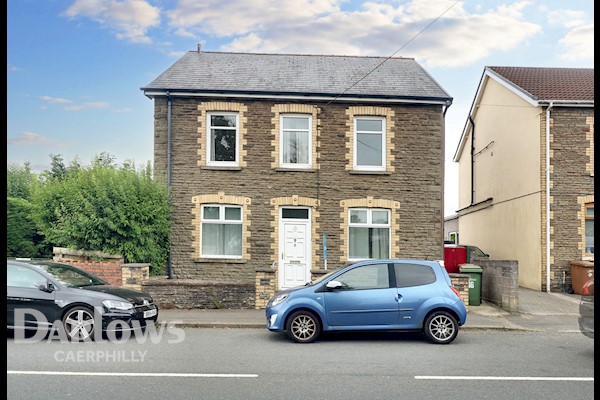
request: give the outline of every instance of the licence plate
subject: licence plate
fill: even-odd
[[[151,309],[153,310],[144,311],[143,316],[145,318],[149,318],[155,316],[157,314],[157,310],[155,309]]]

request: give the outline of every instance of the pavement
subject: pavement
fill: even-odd
[[[479,306],[469,305],[466,324],[460,330],[484,330],[527,331],[539,332],[546,331],[571,332],[579,332],[578,318],[581,296],[576,294],[539,292],[524,288],[519,288],[519,311],[510,313],[493,304],[482,301]],[[159,314],[159,322],[171,323],[181,327],[210,328],[266,328],[265,309],[160,309]]]

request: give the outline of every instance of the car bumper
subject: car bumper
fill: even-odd
[[[267,307],[266,312],[266,326],[270,331],[279,332],[283,331],[285,329],[284,324],[283,312],[284,310],[279,307],[275,306],[276,307]]]
[[[113,331],[126,331],[144,327],[148,325],[154,325],[158,318],[158,310],[156,307],[155,308],[148,307],[142,310],[122,311],[111,310],[102,314],[102,330],[106,332]]]

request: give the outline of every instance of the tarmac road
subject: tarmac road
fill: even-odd
[[[313,344],[291,343],[285,336],[262,329],[225,329],[176,328],[180,331],[164,331],[160,337],[140,343],[131,338],[123,343],[61,343],[57,341],[19,344],[15,339],[7,339],[7,399],[62,399],[76,397],[91,399],[267,399],[460,399],[593,399],[594,351],[593,341],[577,332],[481,331],[462,331],[452,344],[440,346],[429,343],[422,335],[411,333],[345,334],[327,335]]]

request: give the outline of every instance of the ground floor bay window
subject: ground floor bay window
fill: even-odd
[[[391,235],[390,214],[390,210],[384,209],[362,208],[349,209],[349,260],[372,259],[385,259],[390,258],[390,239]]]
[[[242,207],[231,205],[203,205],[201,217],[201,257],[228,258],[236,258],[242,256]]]

